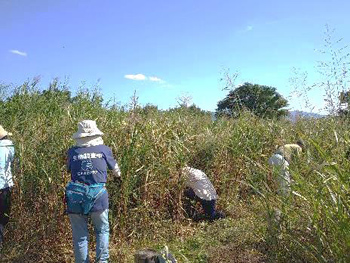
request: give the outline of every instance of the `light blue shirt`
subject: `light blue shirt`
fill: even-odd
[[[13,177],[11,169],[11,165],[14,159],[15,149],[14,151],[14,146],[12,141],[7,139],[2,139],[4,140],[0,140],[0,189],[8,188],[13,186]]]

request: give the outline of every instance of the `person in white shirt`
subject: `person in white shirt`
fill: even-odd
[[[3,241],[3,237],[5,225],[9,222],[9,217],[11,205],[11,194],[13,185],[14,185],[12,173],[12,163],[14,159],[14,154],[15,152],[13,142],[9,138],[12,134],[8,132],[0,125],[0,245]]]
[[[189,200],[194,200],[201,203],[203,209],[205,214],[205,218],[211,221],[225,217],[224,212],[216,211],[215,207],[218,196],[214,187],[204,172],[200,170],[187,166],[182,169],[182,175],[184,176],[186,188],[184,192],[185,197],[188,199],[185,205],[185,209],[190,217],[194,217],[192,218],[197,219],[199,218],[195,216],[195,209]]]
[[[291,180],[289,172],[289,166],[292,160],[301,155],[301,154],[305,148],[305,144],[302,140],[298,140],[295,144],[287,144],[279,147],[273,155],[269,159],[268,163],[280,172],[277,178],[278,189],[278,193],[282,196],[288,196],[290,192],[290,188]]]

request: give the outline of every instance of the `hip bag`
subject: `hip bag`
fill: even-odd
[[[74,213],[87,215],[95,204],[96,200],[106,192],[105,183],[100,183],[88,185],[82,183],[70,181],[67,185],[65,191],[67,205],[67,209],[68,213]]]

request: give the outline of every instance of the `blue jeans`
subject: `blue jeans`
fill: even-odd
[[[201,203],[203,209],[205,214],[208,218],[209,219],[213,219],[215,216],[216,212],[215,210],[216,200],[206,200],[202,199],[197,196],[192,188],[186,188],[184,192],[185,197],[186,197],[191,200],[195,200],[197,202]],[[190,204],[187,204],[187,206],[191,206],[187,209],[192,210],[195,208]],[[195,212],[193,211],[190,212],[191,215],[190,216]]]
[[[88,216],[79,214],[69,214],[69,218],[71,223],[73,238],[73,242],[75,259],[75,263],[89,263],[88,248],[89,235],[88,228]],[[88,215],[92,218],[91,219],[93,225],[96,238],[96,262],[103,263],[107,263],[109,258],[109,231],[108,212],[108,208],[107,210],[96,212],[92,212]]]

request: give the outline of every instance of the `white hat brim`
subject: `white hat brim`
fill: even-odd
[[[88,137],[96,136],[100,136],[104,135],[104,133],[100,131],[96,131],[92,133],[85,133],[77,132],[73,134],[72,138],[75,139],[83,138]]]

